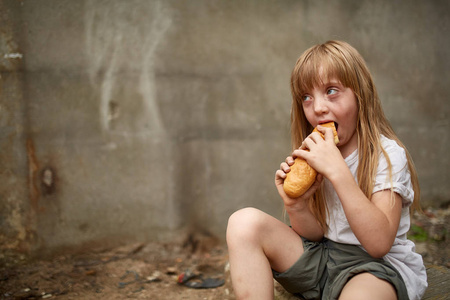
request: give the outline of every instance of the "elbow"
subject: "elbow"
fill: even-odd
[[[369,255],[374,258],[382,258],[390,252],[393,245],[394,244],[395,236],[386,237],[386,233],[379,235],[373,235],[372,238],[365,240],[364,243],[361,240],[361,244]]]
[[[323,240],[324,236],[325,235],[316,234],[316,235],[306,238],[308,240],[312,242],[321,242]]]
[[[374,245],[371,247],[369,247],[365,248],[365,249],[370,256],[374,258],[382,258],[387,254],[388,254],[392,246],[392,244],[387,244],[383,245],[381,242],[380,244]]]
[[[372,251],[367,251],[370,256],[374,258],[382,258],[390,251],[384,251],[374,250],[370,250]]]

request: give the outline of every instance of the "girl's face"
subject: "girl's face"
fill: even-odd
[[[312,90],[302,96],[302,105],[307,120],[313,127],[326,122],[334,121],[337,127],[337,131],[340,142],[337,146],[344,158],[351,154],[358,147],[358,139],[356,131],[356,127],[358,114],[358,110],[356,96],[350,88],[344,86],[336,79],[330,78],[312,89]]]

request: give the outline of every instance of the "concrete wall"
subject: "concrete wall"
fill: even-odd
[[[417,164],[423,192],[423,204],[438,206],[450,199],[449,176],[449,129],[448,78],[450,45],[449,34],[450,5],[448,1],[201,1],[144,1],[0,0],[0,61],[1,167],[0,239],[2,247],[36,252],[76,246],[94,241],[142,240],[170,238],[186,228],[207,229],[223,239],[228,216],[239,207],[255,206],[281,218],[282,206],[273,183],[274,172],[289,152],[290,71],[298,56],[310,45],[331,39],[343,39],[354,45],[366,59],[375,78],[386,112],[394,127],[409,148]]]

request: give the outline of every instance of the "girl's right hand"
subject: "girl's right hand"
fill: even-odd
[[[299,198],[293,199],[287,196],[284,190],[283,185],[288,172],[290,172],[290,168],[294,163],[294,159],[292,156],[288,156],[285,161],[280,164],[280,169],[277,170],[275,174],[275,184],[277,188],[278,192],[282,199],[286,208],[287,209],[292,208],[297,209],[301,209],[305,208],[307,203],[306,200],[313,196],[313,195],[322,182],[323,176],[318,173],[316,180],[312,186],[301,196]]]

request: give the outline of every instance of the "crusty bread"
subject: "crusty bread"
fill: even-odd
[[[285,178],[283,187],[285,192],[287,196],[293,199],[297,198],[304,194],[311,186],[314,182],[316,178],[317,172],[304,160],[300,158],[296,158],[293,165],[290,167],[291,171],[287,173],[287,177]]]
[[[306,161],[300,158],[296,158],[293,165],[290,168],[290,172],[288,172],[283,185],[284,190],[288,197],[295,199],[299,197],[305,193],[312,185],[315,181],[317,173]],[[337,145],[339,142],[334,122],[328,122],[330,123],[321,124],[321,126],[328,127],[332,127],[334,136],[334,141]],[[315,128],[312,132],[319,132],[324,139],[324,135]]]

